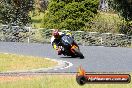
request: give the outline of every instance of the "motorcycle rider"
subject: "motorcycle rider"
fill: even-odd
[[[61,42],[61,38],[65,35],[70,35],[71,37],[71,33],[68,33],[66,34],[58,31],[58,29],[54,29],[52,33],[51,42],[52,45],[54,49],[58,51],[58,55],[61,55],[62,54],[64,50],[63,51],[60,47],[62,46]]]

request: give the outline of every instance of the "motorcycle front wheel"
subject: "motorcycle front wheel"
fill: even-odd
[[[84,57],[82,53],[81,53],[79,49],[75,48],[74,50],[76,55],[77,53],[77,56],[81,57],[80,58],[80,59],[84,59]]]

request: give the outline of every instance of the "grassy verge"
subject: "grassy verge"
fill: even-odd
[[[131,83],[127,84],[86,84],[82,86],[78,85],[75,78],[75,75],[46,75],[42,76],[34,77],[28,77],[27,79],[23,79],[21,78],[23,77],[18,77],[22,79],[20,79],[19,79],[11,81],[7,80],[9,81],[0,81],[0,88],[132,88],[132,84]]]
[[[0,53],[0,72],[12,71],[17,70],[29,70],[33,69],[44,68],[51,67],[57,65],[57,62],[56,62],[46,59],[38,57],[26,56],[21,55],[9,54]]]

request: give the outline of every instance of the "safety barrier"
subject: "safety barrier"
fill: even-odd
[[[29,27],[10,26],[6,25],[2,25],[0,28],[0,41],[9,42],[20,42],[37,43],[50,43],[50,40],[53,29],[46,29],[42,28],[40,29],[36,29]],[[61,31],[65,33],[70,32],[71,32],[74,37],[74,38],[78,44],[84,45],[97,46],[103,46],[118,47],[116,46],[123,47],[128,47],[132,45],[132,36],[130,36],[122,34],[103,33],[93,32],[78,31],[62,30]],[[37,37],[41,35],[41,38]],[[39,33],[41,34],[38,34]]]

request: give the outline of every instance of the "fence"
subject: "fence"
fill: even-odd
[[[20,42],[37,43],[50,43],[51,33],[53,29],[43,29],[45,28],[38,29],[34,29],[30,27],[24,27],[14,26],[2,25],[0,28],[0,41],[9,42]],[[65,33],[67,32],[71,32],[73,34],[74,38],[78,44],[84,45],[97,46],[107,46],[114,47],[112,46],[118,47],[116,46],[123,47],[128,47],[132,45],[132,36],[128,36],[123,34],[119,34],[105,33],[92,32],[76,31],[64,30],[60,30]]]

